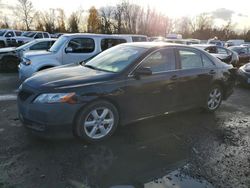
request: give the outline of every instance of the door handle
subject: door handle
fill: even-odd
[[[177,80],[178,78],[178,76],[177,75],[174,75],[169,79],[173,80]]]
[[[214,70],[210,70],[209,73],[209,74],[213,75],[216,74],[216,71]]]

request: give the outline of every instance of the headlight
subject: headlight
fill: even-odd
[[[30,59],[24,58],[23,58],[22,62],[24,65],[28,65],[32,64],[32,61]]]
[[[65,103],[74,104],[78,101],[77,100],[75,93],[48,93],[46,94],[41,94],[35,99],[33,103],[47,104],[58,103]]]

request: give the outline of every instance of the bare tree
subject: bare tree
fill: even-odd
[[[68,22],[69,26],[69,32],[75,33],[79,32],[79,23],[80,19],[77,12],[73,12],[70,17],[69,20],[69,24]]]
[[[114,25],[113,21],[113,17],[115,8],[110,6],[106,6],[108,7],[103,7],[100,9],[101,23],[101,32],[106,34],[110,34],[113,33],[114,29],[113,25]]]
[[[16,8],[15,13],[18,17],[22,21],[26,28],[26,30],[30,30],[31,25],[33,22],[33,20],[35,13],[32,2],[28,0],[17,0],[18,2],[18,4]]]

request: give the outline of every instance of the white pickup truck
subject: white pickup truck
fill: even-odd
[[[13,38],[18,37],[22,35],[22,31],[15,30],[5,29],[0,29],[0,48],[11,46],[16,43],[16,40]]]

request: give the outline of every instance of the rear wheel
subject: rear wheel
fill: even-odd
[[[114,105],[106,101],[97,101],[93,103],[84,108],[79,114],[77,118],[76,122],[73,128],[73,134],[77,137],[85,140],[89,142],[95,142],[103,140],[107,138],[113,134],[116,129],[118,125],[119,119],[118,111]]]
[[[213,112],[217,110],[220,106],[222,101],[223,96],[223,92],[221,87],[218,85],[213,85],[210,90],[208,94],[206,105],[206,110],[209,112]]]
[[[0,41],[0,48],[1,48],[5,47],[5,43],[2,41]]]

